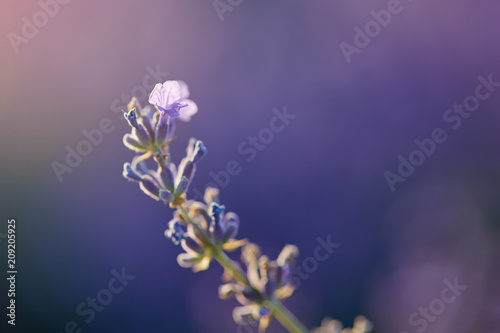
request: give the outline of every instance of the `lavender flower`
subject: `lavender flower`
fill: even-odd
[[[152,133],[148,132],[144,124],[143,118],[138,116],[137,111],[134,107],[126,113],[124,115],[127,120],[132,128],[132,134],[127,134],[124,138],[124,143],[132,149],[136,151],[146,151],[153,143],[152,138]]]
[[[287,298],[291,296],[294,290],[294,286],[291,282],[292,272],[292,268],[298,255],[298,248],[293,245],[286,245],[281,252],[277,260],[270,261],[268,257],[261,254],[260,248],[256,244],[250,243],[243,247],[242,252],[242,260],[245,264],[247,268],[248,286],[236,281],[222,285],[219,289],[219,296],[224,299],[233,296],[244,306],[234,308],[233,317],[236,322],[242,324],[246,324],[253,321],[260,321],[259,326],[260,330],[265,330],[273,317],[272,313],[268,311],[265,305],[266,300],[274,299],[278,300]]]
[[[123,176],[130,181],[139,183],[140,187],[143,192],[156,200],[159,200],[160,188],[161,185],[153,174],[139,172],[136,167],[134,167],[129,162],[124,164]]]
[[[150,105],[142,107],[136,98],[132,98],[124,115],[131,127],[131,132],[125,135],[123,139],[124,145],[140,155],[135,156],[130,163],[124,163],[123,176],[128,180],[139,184],[141,190],[151,197],[176,209],[164,235],[185,251],[179,254],[177,260],[180,266],[190,268],[195,272],[208,269],[213,259],[224,267],[223,279],[227,283],[219,287],[219,297],[224,298],[235,297],[241,305],[233,310],[233,319],[240,324],[259,320],[259,331],[264,332],[273,318],[277,318],[291,333],[305,333],[309,330],[294,317],[282,304],[280,300],[290,297],[295,289],[291,282],[292,270],[299,252],[295,245],[286,245],[276,260],[271,260],[261,252],[258,246],[243,239],[237,239],[240,222],[238,215],[233,212],[227,212],[225,206],[219,201],[219,190],[211,187],[206,189],[203,202],[188,200],[187,192],[196,172],[197,165],[207,153],[207,149],[201,140],[190,138],[185,157],[177,165],[173,163],[169,151],[169,146],[174,138],[176,117],[188,122],[197,111],[196,103],[188,99],[189,93],[187,85],[181,81],[167,81],[155,86],[149,98]],[[342,327],[338,322],[327,319],[313,333],[339,333]],[[355,322],[354,328],[350,331],[343,330],[342,333],[363,333],[369,330],[369,322],[360,317]],[[226,253],[238,249],[242,249],[241,259],[246,269],[228,257]]]
[[[192,101],[188,99],[189,95],[189,91],[187,85],[182,81],[166,81],[162,84],[158,83],[155,86],[149,97],[149,102],[155,106],[162,114],[166,114],[172,117],[178,117],[184,121],[189,121],[192,115],[197,114],[197,105]]]
[[[174,219],[169,222],[169,229],[165,231],[165,235],[169,238],[177,245],[181,242],[180,241],[186,238],[186,236],[185,232],[181,226],[179,222],[179,221]]]
[[[174,213],[174,219],[169,222],[169,227],[164,234],[176,244],[179,242],[178,232],[179,228],[178,225],[182,225],[185,231],[184,236],[180,242],[182,247],[186,252],[179,255],[177,259],[180,266],[187,268],[191,268],[196,272],[208,269],[209,265],[213,258],[214,253],[221,250],[230,251],[234,250],[246,244],[247,240],[239,240],[235,239],[239,226],[239,217],[233,212],[224,213],[224,207],[213,201],[200,202],[191,200],[184,203],[189,217],[194,224],[189,224],[185,217],[181,214],[177,212]],[[205,197],[211,199],[216,199],[218,191],[216,188],[207,188]]]
[[[125,163],[123,174],[125,178],[133,182],[139,183],[142,191],[156,200],[161,200],[172,207],[175,207],[183,203],[186,199],[186,193],[196,170],[196,165],[205,155],[207,151],[204,145],[201,141],[191,138],[187,151],[187,155],[182,161],[178,169],[174,164],[170,162],[168,155],[164,154],[157,154],[154,159],[157,163],[157,169],[155,170],[149,168],[143,158],[139,156],[133,159],[132,163]]]
[[[197,112],[196,104],[187,98],[189,94],[187,85],[181,81],[168,81],[163,84],[157,84],[150,97],[150,101],[156,105],[156,112],[150,104],[143,109],[135,97],[127,106],[128,110],[124,115],[132,128],[131,133],[126,134],[123,139],[124,145],[136,152],[144,154],[134,158],[131,163],[125,163],[123,175],[128,180],[139,183],[142,190],[148,195],[157,200],[161,200],[173,207],[180,205],[186,200],[186,193],[194,176],[196,165],[208,152],[202,141],[192,138],[189,143],[186,156],[177,167],[170,161],[169,144],[173,140],[175,129],[175,117],[188,121],[192,115]],[[152,155],[157,164],[157,170],[149,168],[146,162]]]
[[[132,132],[124,136],[123,141],[125,146],[134,151],[144,153],[150,152],[153,154],[163,153],[168,154],[168,144],[173,140],[175,129],[175,119],[178,118],[187,122],[198,110],[196,103],[191,100],[187,99],[189,95],[189,90],[186,84],[181,81],[166,81],[165,83],[156,85],[151,94],[149,100],[153,104],[155,108],[150,104],[143,108],[134,96],[127,106],[127,111],[124,115],[132,128]]]

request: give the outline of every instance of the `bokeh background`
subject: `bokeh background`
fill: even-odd
[[[273,258],[287,242],[298,245],[304,258],[312,256],[319,236],[342,245],[307,278],[286,305],[309,327],[318,326],[327,315],[348,324],[360,313],[373,320],[376,333],[418,332],[408,317],[440,296],[446,279],[467,285],[467,289],[423,330],[428,333],[500,333],[500,252],[499,241],[500,195],[500,92],[495,92],[454,132],[442,119],[444,111],[474,92],[479,74],[500,81],[499,2],[491,0],[400,1],[404,9],[348,64],[338,44],[353,43],[354,28],[373,20],[369,11],[387,9],[388,0],[326,1],[244,0],[219,17],[212,1],[79,1],[69,1],[15,53],[7,34],[21,34],[24,16],[31,22],[41,7],[36,1],[3,0],[0,5],[1,115],[1,232],[5,234],[7,218],[17,217],[17,326],[8,328],[3,313],[2,332],[63,332],[67,322],[75,321],[82,332],[256,332],[255,328],[237,327],[230,314],[237,302],[218,300],[217,291],[222,270],[216,266],[198,275],[177,266],[175,258],[180,250],[162,235],[173,211],[148,197],[121,177],[122,165],[134,156],[120,141],[129,128],[117,110],[125,104],[120,100],[140,91],[149,66],[169,73],[165,79],[185,79],[200,110],[190,123],[179,123],[172,156],[179,161],[191,135],[203,140],[210,152],[199,167],[194,186],[201,189],[212,180],[208,173],[223,170],[229,160],[237,160],[243,169],[221,192],[223,203],[242,218],[240,235],[256,242]],[[392,193],[383,175],[387,171],[396,172],[399,154],[407,157],[416,147],[412,140],[428,138],[437,126],[444,129],[449,138]],[[114,128],[60,183],[52,167],[53,161],[64,163],[67,145],[74,149],[84,137],[82,131],[95,129],[104,118],[110,119]],[[108,286],[114,268],[136,277],[88,324],[74,311],[79,304]],[[236,148],[269,124],[273,108],[284,109],[297,117],[248,163]],[[6,241],[1,237],[2,270],[6,270]],[[6,309],[6,284],[2,278],[1,307]],[[273,323],[268,332],[285,332],[278,323]]]

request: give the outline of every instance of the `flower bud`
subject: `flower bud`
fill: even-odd
[[[155,140],[158,146],[162,147],[168,139],[169,138],[170,118],[167,113],[161,113],[158,120],[155,131]]]
[[[239,218],[236,214],[232,212],[228,212],[227,214],[226,212],[224,219],[225,221],[223,242],[226,242],[230,240],[235,238],[238,232],[239,226]]]
[[[195,255],[191,253],[182,253],[177,256],[177,261],[180,266],[186,268],[190,268],[194,266],[199,263],[202,259],[202,257]]]
[[[127,163],[124,164],[123,173],[122,173],[124,177],[125,178],[131,181],[138,182],[140,182],[142,179],[140,175],[132,169],[131,164],[127,162]]]
[[[190,159],[192,163],[197,163],[207,154],[207,150],[205,146],[202,141],[199,140],[195,143],[193,151],[191,155]]]
[[[219,292],[219,297],[222,299],[226,299],[232,297],[236,294],[236,285],[231,283],[229,283],[227,284],[221,285],[218,290]]]
[[[278,266],[281,270],[280,276],[280,280],[278,281],[280,286],[285,285],[290,282],[293,274],[291,265],[285,265],[283,266]]]
[[[205,252],[204,251],[203,247],[198,244],[195,240],[189,237],[187,237],[183,239],[181,243],[182,248],[187,252],[192,252],[196,254],[202,254]]]
[[[219,224],[212,224],[209,229],[210,233],[215,244],[222,244],[224,233],[222,226]]]
[[[172,192],[175,190],[174,179],[174,175],[171,169],[167,166],[160,166],[159,171],[160,176],[163,183],[168,190]]]
[[[257,260],[257,257],[261,256],[260,255],[260,249],[257,245],[253,243],[249,243],[242,248],[241,258],[244,263],[248,266],[254,264],[256,264]]]
[[[173,200],[174,198],[173,194],[170,191],[161,189],[159,191],[159,195],[160,199],[161,199],[166,203],[167,203]]]
[[[181,163],[179,170],[181,171],[182,169],[182,176],[186,177],[188,180],[192,180],[193,179],[196,168],[196,165],[192,162],[188,160],[186,158],[182,160]]]
[[[152,140],[153,141],[154,141],[155,135],[155,131],[153,127],[152,120],[152,119],[146,117],[142,117],[138,120],[139,124],[142,124],[147,131],[147,132]]]
[[[236,307],[233,311],[233,318],[236,323],[241,324],[248,324],[257,320],[260,316],[260,310],[258,305],[245,305],[247,306]]]
[[[282,284],[283,274],[283,267],[277,265],[274,261],[270,263],[270,264],[267,275],[268,275],[268,279],[273,281],[275,282],[275,286],[278,287]]]
[[[174,244],[178,245],[180,241],[186,237],[185,233],[180,224],[177,220],[171,220],[169,223],[169,227],[170,228],[165,231],[165,235],[166,237],[171,239],[174,243]]]
[[[137,119],[137,114],[135,109],[133,109],[124,114],[125,117],[129,123],[133,128],[132,133],[139,139],[140,143],[147,146],[151,144],[151,138],[149,134],[143,124],[139,123]]]
[[[225,207],[223,204],[222,206],[216,203],[212,203],[210,206],[209,211],[209,213],[212,218],[213,225],[214,224],[216,225],[220,224],[221,218],[221,216],[225,208]]]
[[[148,195],[156,200],[159,200],[159,193],[160,189],[151,176],[147,175],[146,175],[141,178],[140,186],[141,190]]]
[[[204,200],[209,206],[212,202],[219,203],[219,197],[218,199],[219,193],[219,189],[215,187],[207,187],[205,190],[204,196]]]
[[[180,181],[175,190],[175,195],[176,197],[181,195],[181,194],[185,193],[189,185],[189,181],[186,177],[182,177]]]
[[[283,266],[284,266],[286,262],[293,264],[294,264],[296,260],[299,255],[299,251],[297,247],[297,246],[288,244],[290,245],[285,246],[279,255],[277,261],[278,265]]]

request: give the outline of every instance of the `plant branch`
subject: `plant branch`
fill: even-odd
[[[269,299],[264,301],[263,305],[271,311],[280,323],[292,333],[308,333],[309,331],[281,302],[275,299]],[[222,267],[231,272],[232,275],[235,280],[253,289],[254,289],[248,280],[244,272],[237,266],[233,262],[224,251],[221,250],[217,247],[212,245],[208,239],[203,239],[206,243],[211,245],[211,249],[214,257]],[[177,208],[185,220],[196,229],[200,235],[204,235],[198,225],[192,221],[185,209],[180,204]]]

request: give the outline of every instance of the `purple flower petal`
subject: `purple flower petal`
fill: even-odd
[[[189,98],[189,90],[187,84],[183,81],[177,81],[180,87],[181,93],[181,99],[183,100]]]
[[[191,100],[187,99],[181,102],[187,106],[182,107],[179,112],[180,112],[179,119],[186,122],[190,121],[192,116],[196,114],[198,112],[198,108],[195,102]]]
[[[154,105],[162,114],[166,114],[172,118],[177,117],[184,121],[189,121],[192,116],[197,113],[198,109],[197,104],[188,99],[189,95],[189,90],[187,84],[182,81],[166,81],[162,84],[156,84],[149,97],[149,102]]]
[[[150,103],[158,107],[161,111],[165,111],[171,108],[172,104],[178,103],[181,98],[181,87],[177,81],[167,81],[162,84],[156,84],[153,90],[150,95],[149,100]]]

